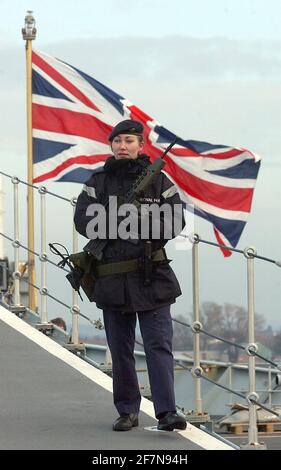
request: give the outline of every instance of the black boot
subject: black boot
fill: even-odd
[[[116,431],[127,431],[131,429],[134,427],[138,426],[138,415],[133,413],[129,413],[131,414],[122,414],[113,424],[113,430]]]
[[[180,416],[175,412],[167,412],[164,416],[159,419],[157,429],[159,430],[168,431],[172,431],[175,429],[183,430],[186,429],[187,424],[185,418]]]

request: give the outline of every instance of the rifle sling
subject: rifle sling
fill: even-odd
[[[97,273],[97,277],[100,277],[120,273],[126,273],[136,271],[143,267],[143,258],[136,258],[138,259],[133,259],[112,263],[98,265],[97,264],[95,268]],[[160,249],[152,253],[152,262],[155,262],[167,260],[167,257],[164,248]]]

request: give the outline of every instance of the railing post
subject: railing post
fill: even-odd
[[[232,389],[233,383],[233,371],[232,366],[233,368],[232,362],[230,365],[229,363],[228,370],[228,385],[229,389]],[[233,405],[233,394],[231,394],[230,397],[230,404]]]
[[[40,206],[41,228],[41,253],[40,257],[41,267],[41,287],[40,291],[41,297],[41,309],[40,316],[42,324],[48,324],[47,297],[47,269],[46,262],[47,258],[46,249],[46,188],[42,186],[37,189],[40,195]]]
[[[249,449],[266,449],[266,444],[258,442],[257,417],[257,405],[251,401],[252,399],[258,401],[260,396],[256,392],[255,358],[255,353],[258,352],[258,347],[255,341],[255,317],[254,294],[254,257],[256,250],[252,247],[244,249],[244,255],[247,260],[247,287],[248,309],[248,344],[247,348],[249,377],[249,392],[247,396],[249,409],[249,417],[248,440],[248,444],[242,444],[240,448]]]
[[[194,409],[192,413],[188,413],[187,416],[188,421],[194,424],[201,424],[210,420],[208,413],[203,412],[202,408],[201,387],[201,378],[203,371],[200,364],[200,331],[202,328],[200,321],[199,294],[199,265],[198,248],[200,239],[197,234],[193,234],[192,240],[193,244],[192,249],[192,268],[193,290],[193,323],[191,327],[194,334],[194,364],[191,372],[194,379]]]
[[[196,414],[202,414],[201,382],[201,378],[202,370],[200,364],[200,327],[199,298],[199,270],[198,247],[198,241],[199,240],[195,239],[192,249],[192,264],[193,286],[193,318],[194,344],[194,364],[193,373],[195,378],[194,383],[195,388],[194,405],[194,410]]]
[[[3,181],[2,174],[0,174],[0,232],[3,233],[4,233],[3,214],[5,213],[4,208],[4,196],[5,194],[3,190]],[[4,246],[4,240],[5,240],[3,236],[0,236],[0,257],[1,259],[4,258],[5,249]]]
[[[75,344],[79,344],[79,329],[78,320],[79,314],[78,316],[79,311],[78,302],[78,293],[73,288],[72,290],[72,310],[71,308],[72,314],[72,331],[71,342]],[[73,222],[72,250],[73,254],[78,252],[78,235]],[[76,198],[71,199],[71,204],[73,208],[73,214],[74,216],[76,205]]]
[[[14,248],[14,270],[13,274],[14,284],[14,304],[15,310],[21,306],[20,299],[20,279],[21,275],[19,269],[19,210],[19,199],[18,190],[19,180],[15,175],[11,180],[13,184],[14,204],[14,240],[12,244]]]
[[[85,354],[86,349],[84,343],[79,342],[79,329],[78,322],[80,310],[78,304],[78,293],[72,288],[72,306],[70,310],[72,315],[72,327],[71,332],[72,330],[70,341],[65,347],[78,355]],[[73,233],[72,252],[77,254],[78,250],[78,235],[73,222]],[[72,198],[70,202],[73,208],[73,217],[74,215],[76,206],[77,198]]]
[[[47,267],[46,263],[48,259],[46,251],[46,198],[47,188],[41,185],[38,189],[40,196],[40,228],[41,248],[41,252],[39,258],[41,265],[41,286],[39,291],[40,295],[40,321],[36,324],[36,328],[47,335],[51,334],[53,330],[53,325],[48,320],[47,297],[48,297],[47,280]]]
[[[272,405],[272,374],[272,370],[271,365],[269,365],[268,370],[268,394],[269,406],[271,409]]]

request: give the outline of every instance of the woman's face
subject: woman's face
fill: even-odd
[[[140,142],[139,137],[135,135],[125,134],[120,134],[114,138],[111,144],[112,151],[114,156],[116,160],[127,159],[136,159],[141,152],[143,148],[143,142]]]

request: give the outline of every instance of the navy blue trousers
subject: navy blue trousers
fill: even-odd
[[[174,368],[172,350],[172,342],[173,330],[170,309],[170,305],[156,309],[137,312],[139,323],[144,345],[153,403],[156,417],[167,411],[175,411],[174,378]],[[107,340],[112,356],[113,378],[113,391],[114,403],[120,415],[124,413],[139,413],[141,397],[135,366],[134,352],[136,319],[136,312],[123,312],[106,309],[103,312]]]

